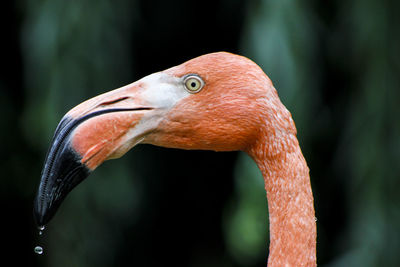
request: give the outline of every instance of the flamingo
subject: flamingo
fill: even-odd
[[[314,207],[308,167],[302,153],[296,136],[297,131],[290,113],[281,102],[272,82],[259,66],[248,58],[225,52],[218,52],[204,55],[190,60],[180,65],[147,76],[133,83],[90,99],[73,108],[62,118],[56,130],[46,158],[34,206],[34,214],[38,225],[43,226],[48,223],[68,193],[102,163],[106,160],[120,157],[137,144],[149,144],[171,148],[222,151],[244,151],[255,161],[264,177],[268,203],[270,227],[270,240],[268,266],[316,266],[316,225]]]

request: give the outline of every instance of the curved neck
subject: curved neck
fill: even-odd
[[[254,146],[247,153],[254,159],[262,173],[265,181],[265,188],[267,193],[270,227],[270,244],[269,251],[268,266],[316,266],[316,225],[312,191],[310,183],[309,170],[298,143],[295,133],[289,133],[282,135],[282,131],[279,135],[275,135],[272,139],[265,136]]]

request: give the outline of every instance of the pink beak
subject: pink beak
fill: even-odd
[[[63,200],[72,189],[81,182],[98,166],[107,159],[119,157],[141,140],[139,136],[133,136],[129,133],[140,121],[144,114],[154,109],[140,99],[140,93],[143,89],[140,82],[132,84],[98,96],[86,101],[69,111],[61,120],[56,130],[47,154],[44,166],[42,171],[40,184],[34,205],[34,215],[39,226],[45,225],[54,215]]]

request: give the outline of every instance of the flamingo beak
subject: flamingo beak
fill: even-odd
[[[66,114],[60,122],[56,130],[45,160],[40,183],[34,206],[34,215],[38,225],[45,225],[54,215],[63,200],[72,189],[81,182],[98,166],[107,159],[120,157],[130,148],[140,141],[140,136],[146,132],[135,132],[135,127],[146,113],[152,112],[153,108],[144,104],[137,93],[141,88],[136,83],[132,85],[98,96],[79,105]]]
[[[56,130],[45,160],[37,195],[34,204],[34,215],[38,226],[45,226],[54,215],[61,203],[70,191],[81,182],[98,166],[106,160],[120,157],[131,148],[144,140],[146,135],[154,130],[165,114],[175,103],[178,99],[186,96],[178,85],[181,81],[177,78],[161,73],[157,73],[146,77],[134,83],[88,100],[69,111],[61,120]]]

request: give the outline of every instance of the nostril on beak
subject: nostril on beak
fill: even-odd
[[[114,100],[103,102],[98,106],[107,106],[118,103],[119,102],[123,101],[129,98],[130,97],[120,97],[122,98],[118,98]]]

